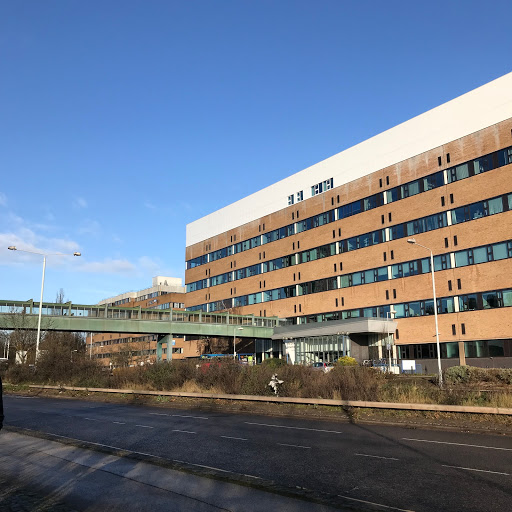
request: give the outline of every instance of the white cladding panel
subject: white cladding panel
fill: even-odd
[[[333,187],[340,186],[369,174],[460,138],[512,117],[512,72],[384,132],[225,207],[187,225],[186,232],[186,243],[187,247],[254,220],[287,207],[289,195],[304,191],[304,200],[311,198],[311,186],[333,177]]]

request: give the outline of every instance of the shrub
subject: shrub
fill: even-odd
[[[340,366],[335,367],[332,371],[325,375],[330,383],[330,394],[329,398],[339,397],[343,400],[361,400],[378,401],[380,398],[380,391],[385,380],[385,377],[383,373],[372,368],[353,366]]]
[[[496,379],[500,382],[508,385],[512,385],[512,369],[500,369],[496,371]]]
[[[274,368],[280,368],[287,365],[287,363],[285,359],[273,358],[268,358],[270,359],[265,359],[262,363],[263,367]]]
[[[358,364],[355,358],[348,356],[341,356],[337,361],[337,365],[342,366],[357,366]]]
[[[446,382],[455,384],[460,383],[466,383],[470,381],[471,377],[471,369],[474,367],[464,366],[453,366],[444,371],[444,377]]]
[[[27,365],[16,364],[9,367],[5,374],[5,380],[13,384],[18,384],[22,383],[31,382],[34,378],[34,368]]]

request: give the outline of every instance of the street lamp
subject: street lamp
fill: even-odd
[[[239,328],[234,327],[233,344],[233,357],[235,361],[236,359],[236,330],[243,330],[243,327],[237,327]]]
[[[16,246],[9,246],[8,250],[24,252],[43,256],[43,264],[42,279],[40,300],[39,304],[38,319],[38,326],[37,330],[36,345],[35,362],[36,364],[39,354],[40,332],[41,323],[42,307],[44,286],[45,274],[46,261],[46,257],[55,255],[62,256],[70,256],[70,254],[58,253],[44,253],[32,251],[23,250],[19,250]],[[74,252],[72,256],[81,256],[81,252]]]
[[[389,373],[393,372],[392,371],[392,347],[391,340],[390,327],[389,323],[391,319],[392,321],[396,312],[393,308],[388,312],[386,312],[387,334],[387,341],[386,346],[387,344],[388,357]]]
[[[434,306],[435,326],[436,339],[437,353],[438,364],[439,386],[443,388],[443,381],[441,363],[440,347],[439,338],[438,324],[437,307],[437,302],[435,284],[434,268],[434,264],[433,253],[431,249],[423,245],[416,242],[415,238],[410,238],[406,241],[411,244],[416,245],[428,250],[430,253],[430,262],[432,279],[433,295]]]

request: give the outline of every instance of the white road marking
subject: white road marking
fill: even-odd
[[[176,432],[187,433],[192,434],[196,434],[196,432],[182,430],[174,429],[171,431]]]
[[[462,467],[447,465],[441,465],[444,467],[459,469],[461,469],[471,471],[488,473],[509,476],[511,475],[509,473],[486,470],[472,468]]]
[[[14,399],[36,399],[40,397],[24,396],[15,396]],[[5,398],[9,397],[8,396],[7,394]]]
[[[161,416],[176,417],[191,418],[196,419],[200,419],[207,420],[210,418],[206,417],[201,417],[190,415],[169,414],[164,413],[150,413],[148,414]]]
[[[113,421],[114,424],[122,424],[123,425],[127,423],[123,422]]]
[[[364,454],[356,453],[353,455],[359,456],[375,458],[389,460],[393,460],[398,461],[399,459],[391,457],[387,457],[374,455]]]
[[[242,475],[244,476],[255,479],[261,479],[261,478],[256,476],[245,474]]]
[[[182,415],[174,414],[171,416],[176,417],[191,418],[196,419],[200,419],[207,420],[210,418],[206,417],[201,417],[189,415]]]
[[[276,443],[281,446],[294,447],[306,449],[311,449],[311,447],[309,446],[304,446],[291,444],[281,443]]]
[[[218,468],[197,464],[184,462],[187,464],[194,466],[210,469],[214,470],[228,473],[232,473],[231,471],[225,470]]]
[[[508,451],[512,451],[512,448],[507,448],[497,447],[478,445],[467,444],[461,443],[447,442],[431,440],[418,439],[406,438],[402,438],[403,440],[421,442],[440,444],[471,447],[498,450]]]
[[[228,436],[219,436],[222,438],[238,440],[247,441],[247,439],[243,438]]]
[[[256,425],[279,428],[292,429],[311,431],[320,432],[333,433],[340,434],[343,432],[338,431],[326,430],[309,428],[301,427],[286,426],[273,424],[267,424],[251,422],[244,422],[247,424],[252,425]]]
[[[135,426],[138,427],[144,428],[148,428],[152,429],[154,428],[153,426],[143,425],[136,424]]]
[[[83,418],[86,420],[93,421],[100,421],[100,420],[87,417]]]
[[[339,497],[349,500],[367,504],[374,505],[384,508],[392,510],[398,512],[414,512],[414,511],[407,509],[401,509],[377,503],[359,499],[354,498],[342,495],[338,495],[338,498]]]

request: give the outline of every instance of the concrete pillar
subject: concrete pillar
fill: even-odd
[[[461,366],[466,365],[465,349],[464,342],[460,341],[458,342],[459,354],[459,363]]]

